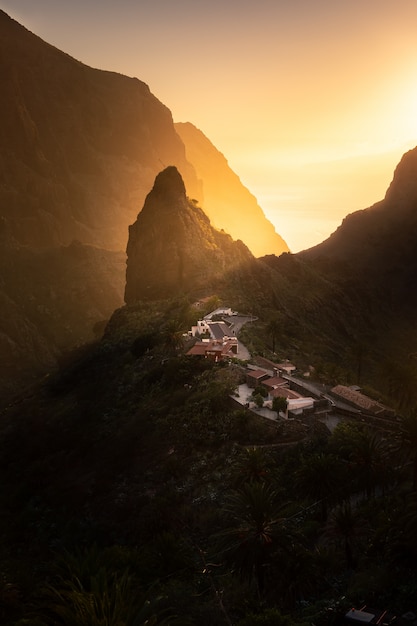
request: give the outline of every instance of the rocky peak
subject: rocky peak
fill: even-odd
[[[248,248],[240,241],[235,242],[229,235],[212,227],[209,219],[195,201],[187,198],[184,182],[176,167],[170,166],[157,175],[153,188],[146,198],[144,206],[136,221],[129,229],[125,300],[128,305],[139,300],[165,298],[197,289],[219,278],[226,271],[253,258]]]
[[[394,204],[400,209],[405,209],[410,208],[415,209],[417,205],[417,147],[403,155],[395,170],[393,179],[386,193],[385,201],[391,205]]]
[[[171,165],[157,175],[153,186],[151,199],[156,201],[156,207],[163,211],[171,209],[179,202],[184,202],[186,199],[186,191],[184,182],[176,167],[172,166]]]

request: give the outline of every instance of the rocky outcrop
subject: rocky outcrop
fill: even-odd
[[[213,228],[208,218],[196,202],[187,198],[184,183],[180,174],[174,166],[170,166],[157,175],[152,191],[148,194],[143,208],[134,224],[130,227],[129,232],[125,298],[126,304],[132,304],[138,300],[167,298],[176,295],[186,293],[207,285],[225,272],[253,258],[248,248],[240,241],[235,242],[229,235]]]
[[[125,283],[125,255],[129,225],[133,223],[159,171],[172,163],[179,169],[190,196],[204,205],[203,182],[186,155],[184,144],[174,126],[171,113],[140,80],[88,67],[40,39],[0,10],[0,256],[0,298],[3,304],[0,346],[6,359],[1,383],[19,385],[21,371],[45,372],[60,352],[94,337],[93,327],[123,303]],[[237,222],[244,223],[246,208],[236,199]],[[223,206],[215,225],[222,229],[221,213],[230,214]],[[265,219],[260,211],[257,232],[261,233]],[[239,186],[230,185],[230,195],[239,194]],[[209,204],[213,205],[208,184]]]
[[[265,216],[256,199],[242,183],[236,173],[230,168],[224,155],[218,151],[205,135],[191,123],[176,123],[175,127],[185,145],[187,158],[193,165],[202,184],[202,200],[201,205],[215,227],[225,229],[233,238],[243,240],[254,255],[258,257],[268,254],[278,255],[289,250],[288,246],[281,236],[277,234],[273,225]]]

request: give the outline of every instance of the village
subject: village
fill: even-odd
[[[296,365],[288,360],[276,363],[261,356],[252,357],[247,349],[238,339],[238,334],[243,325],[257,320],[253,316],[243,315],[227,307],[220,307],[202,317],[187,334],[196,341],[186,354],[191,357],[210,359],[217,363],[238,360],[246,365],[246,379],[235,391],[233,399],[236,403],[269,420],[287,420],[303,418],[314,415],[326,423],[331,430],[339,421],[335,415],[360,419],[365,417],[369,420],[392,420],[395,414],[393,410],[363,394],[358,386],[337,385],[331,388],[309,380],[310,372],[298,374]]]

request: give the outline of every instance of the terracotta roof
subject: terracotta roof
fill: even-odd
[[[355,389],[341,385],[336,385],[331,391],[332,393],[357,406],[363,409],[376,414],[389,409],[384,405],[372,399],[361,393]]]
[[[198,341],[187,351],[186,355],[191,356],[199,356],[216,355],[225,357],[226,356],[235,356],[235,354],[232,350],[232,346],[235,346],[237,342],[232,340],[227,342],[223,345],[215,341],[203,342]]]
[[[288,385],[288,384],[287,380],[283,379],[283,378],[279,376],[277,377],[271,377],[261,382],[264,384],[262,385],[273,388]]]
[[[283,397],[289,399],[299,399],[303,397],[295,391],[291,390],[287,387],[278,387],[274,389],[273,389],[269,392],[272,397]]]
[[[247,376],[251,376],[250,377],[255,379],[259,379],[269,375],[263,370],[248,370],[247,372]]]

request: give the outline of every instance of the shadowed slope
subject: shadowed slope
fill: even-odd
[[[148,194],[143,208],[136,221],[129,229],[127,276],[125,299],[128,305],[142,299],[166,298],[204,286],[227,271],[243,262],[254,258],[243,242],[234,242],[229,235],[214,229],[205,213],[195,203],[187,198],[183,181],[177,169],[172,166],[167,168],[157,176],[152,191]]]

